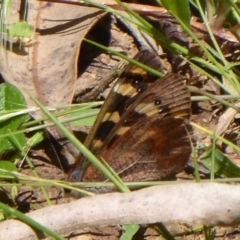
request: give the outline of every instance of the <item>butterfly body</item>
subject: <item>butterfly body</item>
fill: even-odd
[[[142,69],[130,64],[124,70],[116,84],[113,88],[103,106],[90,134],[85,143],[85,145],[91,149],[95,155],[106,160],[124,181],[144,181],[160,179],[178,172],[183,169],[190,157],[191,153],[191,142],[192,128],[188,121],[190,114],[190,96],[188,91],[181,78],[175,74],[170,74],[163,78],[159,78],[149,74]],[[70,180],[75,181],[107,181],[105,177],[93,164],[87,164],[84,166],[84,157],[80,155],[70,175]],[[156,55],[148,50],[143,50],[135,57],[138,61],[158,70],[162,68],[161,62]]]

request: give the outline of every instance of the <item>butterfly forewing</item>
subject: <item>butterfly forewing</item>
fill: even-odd
[[[186,86],[183,83],[182,79],[178,75],[174,74],[170,74],[163,78],[162,78],[148,86],[147,90],[141,93],[136,100],[128,109],[122,116],[117,125],[115,125],[104,141],[103,146],[99,150],[100,153],[102,148],[109,147],[109,143],[115,141],[118,136],[120,136],[130,129],[135,123],[139,121],[143,118],[150,117],[156,114],[160,119],[164,118],[168,116],[189,118],[190,114],[190,96]]]
[[[147,89],[148,85],[156,81],[158,77],[147,72],[141,68],[136,66],[132,64],[128,64],[121,74],[118,80],[108,96],[91,131],[84,144],[94,152],[99,148],[100,148],[105,139],[114,126],[117,124],[121,117],[127,110],[132,103],[139,97],[137,96]],[[135,56],[135,60],[156,70],[162,71],[162,63],[159,58],[156,54],[147,49],[144,49]]]
[[[128,64],[123,71],[118,80],[113,88],[110,92],[104,104],[101,109],[99,114],[84,144],[88,148],[94,153],[100,148],[114,126],[117,125],[122,115],[126,112],[129,107],[137,98],[139,94],[145,91],[150,84],[156,81],[158,77],[149,73],[142,69],[132,64]],[[144,49],[137,54],[134,58],[135,60],[156,70],[162,71],[163,65],[161,61],[157,55],[148,49]],[[80,153],[72,169],[82,168],[82,166],[84,159]]]

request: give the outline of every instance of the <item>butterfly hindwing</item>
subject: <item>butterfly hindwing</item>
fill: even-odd
[[[110,148],[103,149],[101,155],[118,174],[122,179],[124,181],[143,181],[158,180],[176,173],[182,170],[190,158],[191,152],[191,142],[192,129],[191,125],[182,118],[167,117],[163,119],[159,119],[156,115],[151,117],[143,119],[114,141]],[[89,165],[86,169],[83,176],[83,181],[105,181],[106,177],[93,165]]]

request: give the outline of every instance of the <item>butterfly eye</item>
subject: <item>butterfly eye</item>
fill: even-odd
[[[161,99],[157,99],[156,101],[155,99],[155,105],[159,105],[162,104],[162,100]]]

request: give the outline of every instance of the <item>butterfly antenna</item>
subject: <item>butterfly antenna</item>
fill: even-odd
[[[51,147],[51,149],[52,149],[55,156],[58,164],[60,168],[60,169],[64,171],[64,169],[61,162],[60,158],[54,145],[51,139],[51,137],[48,131],[45,129],[45,132],[48,139],[50,143]]]

